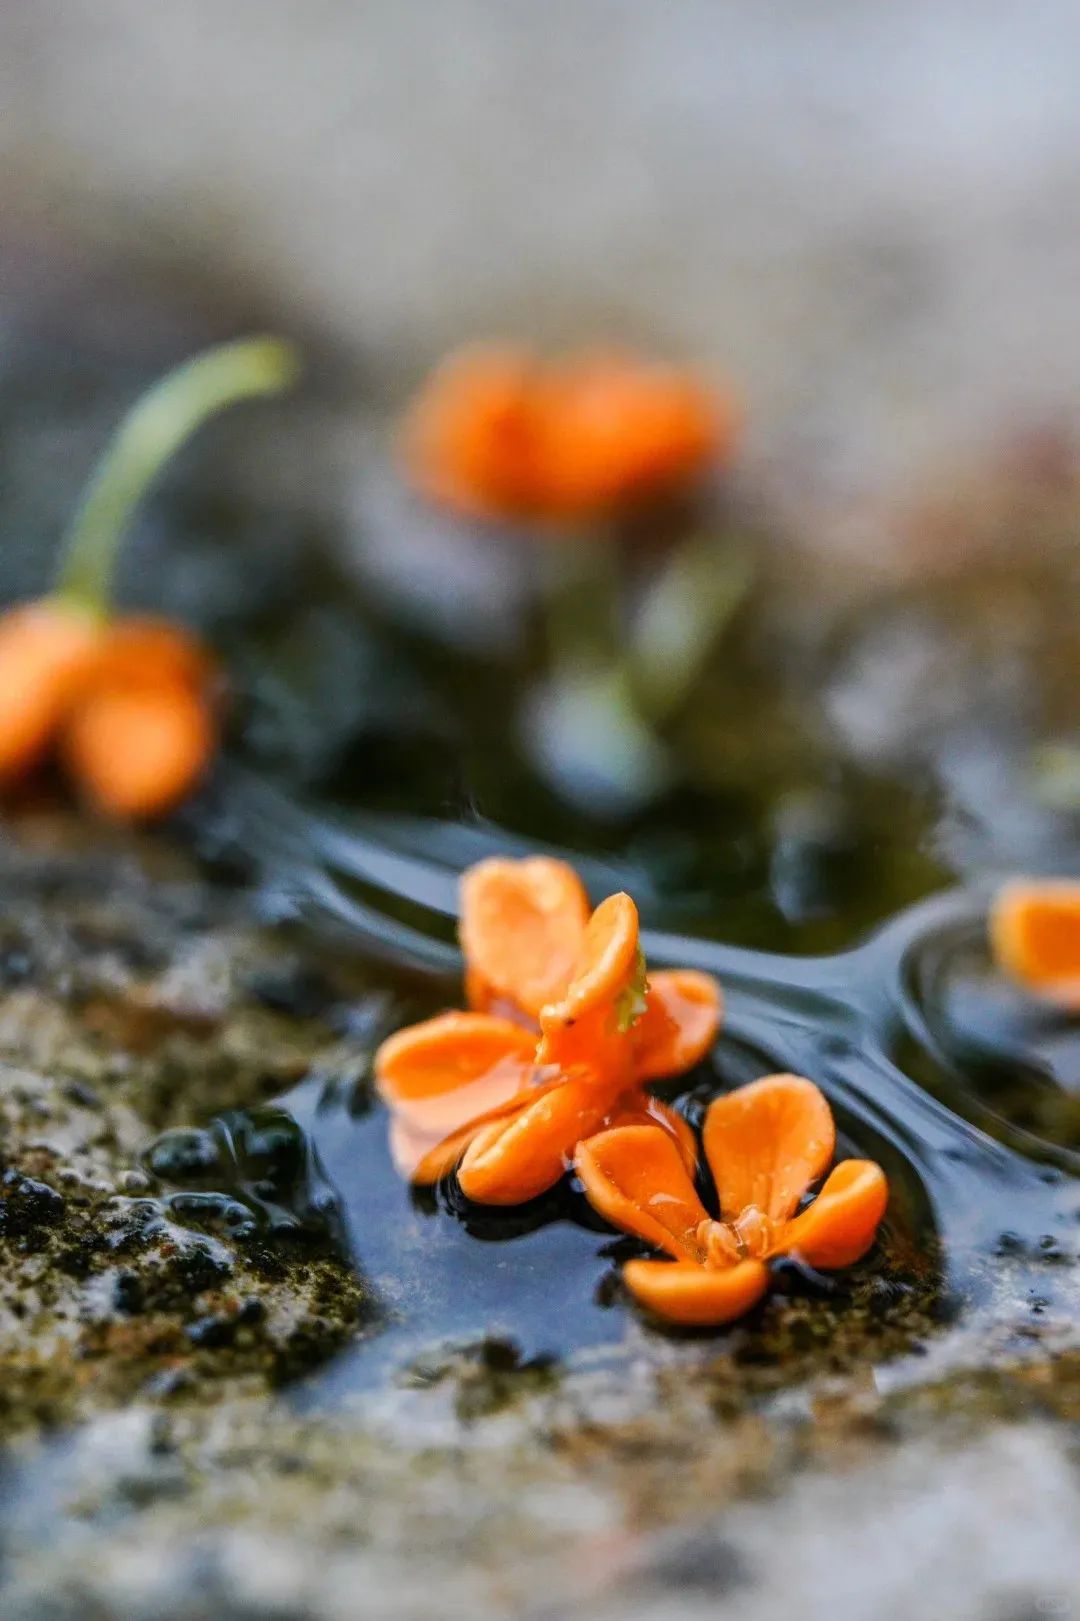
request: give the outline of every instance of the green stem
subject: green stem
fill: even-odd
[[[607,668],[618,665],[621,655],[621,571],[617,544],[610,534],[593,529],[577,537],[562,537],[540,543],[544,545],[544,606],[549,664],[558,670]]]
[[[223,344],[189,360],[165,376],[138,400],[121,424],[90,481],[64,543],[56,593],[67,602],[101,618],[107,614],[115,556],[133,510],[171,456],[204,421],[223,407],[243,399],[278,393],[291,384],[299,373],[299,358],[292,347],[279,339],[263,337]]]

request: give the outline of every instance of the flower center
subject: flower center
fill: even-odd
[[[763,1259],[771,1248],[773,1237],[772,1222],[758,1206],[750,1205],[745,1208],[734,1222],[725,1222],[708,1219],[700,1223],[695,1233],[695,1239],[703,1253],[703,1264],[712,1269],[721,1269],[747,1259]]]

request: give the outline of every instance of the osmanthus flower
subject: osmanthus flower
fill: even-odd
[[[483,346],[457,351],[438,366],[417,398],[405,425],[402,447],[410,476],[433,500],[478,517],[581,522],[597,519],[681,490],[699,477],[708,463],[725,458],[734,440],[737,422],[732,402],[685,369],[646,362],[626,354],[593,351],[546,363],[522,346]]]
[[[87,491],[63,547],[56,588],[49,597],[16,606],[0,616],[0,789],[17,784],[54,752],[61,758],[80,792],[100,812],[123,819],[151,818],[170,809],[194,787],[209,764],[216,743],[219,678],[214,660],[191,631],[170,621],[147,616],[112,618],[109,606],[113,565],[131,513],[168,458],[210,414],[235,401],[279,391],[296,375],[296,360],[288,346],[272,339],[251,339],[223,345],[199,355],[166,376],[138,402],[121,425]]]
[[[990,912],[990,939],[995,959],[1002,970],[1031,993],[1080,1014],[1080,879],[1018,879],[1004,885],[995,898]]]
[[[460,937],[466,961],[466,992],[471,1011],[445,1013],[387,1038],[375,1057],[377,1089],[391,1108],[391,1146],[398,1168],[416,1184],[430,1184],[457,1167],[461,1188],[471,1199],[490,1204],[517,1204],[543,1193],[564,1174],[579,1140],[607,1127],[648,1124],[669,1145],[679,1162],[694,1165],[695,1143],[687,1123],[644,1090],[646,1083],[687,1070],[703,1056],[715,1037],[720,1015],[720,989],[711,977],[691,971],[645,972],[635,905],[627,894],[612,895],[592,912],[577,874],[561,861],[540,858],[485,860],[468,871],[462,881]]]
[[[624,1266],[623,1279],[636,1300],[660,1317],[682,1325],[719,1325],[741,1316],[766,1294],[770,1259],[787,1254],[800,1256],[811,1266],[827,1270],[850,1266],[869,1250],[888,1202],[885,1174],[871,1161],[849,1160],[837,1164],[812,1202],[799,1211],[800,1201],[833,1159],[836,1132],[828,1103],[813,1082],[789,1074],[763,1078],[713,1101],[705,1117],[702,1145],[719,1194],[719,1220],[709,1215],[695,1188],[692,1171],[667,1134],[645,1123],[612,1128],[579,1143],[573,1162],[592,1206],[614,1225],[666,1252],[672,1260],[634,1259]]]

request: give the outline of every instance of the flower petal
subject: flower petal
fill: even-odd
[[[469,1117],[465,1122],[446,1134],[445,1124],[426,1114],[429,1103],[395,1109],[391,1116],[389,1138],[391,1156],[398,1171],[416,1185],[431,1185],[455,1169],[473,1140],[493,1121],[500,1121],[561,1083],[561,1076],[518,1091],[492,1107]],[[468,1088],[470,1097],[476,1096]]]
[[[565,1079],[545,1088],[540,1096],[524,1105],[508,1119],[494,1120],[475,1135],[459,1167],[459,1182],[464,1193],[476,1202],[499,1205],[519,1204],[537,1196],[555,1184],[565,1172],[581,1139],[597,1132],[612,1104],[611,1090],[590,1076]]]
[[[0,619],[0,781],[8,783],[36,766],[55,740],[57,731],[92,662],[103,632],[92,618],[61,603],[42,600],[7,611]]]
[[[847,1160],[835,1167],[818,1195],[807,1209],[786,1223],[771,1253],[797,1253],[812,1266],[828,1270],[852,1265],[864,1255],[873,1242],[888,1203],[888,1184],[883,1171],[873,1161]]]
[[[656,1126],[665,1131],[674,1139],[691,1178],[697,1173],[697,1139],[689,1123],[674,1109],[653,1096],[633,1088],[618,1099],[615,1107],[605,1121],[605,1130],[633,1126]]]
[[[804,1192],[827,1168],[835,1149],[835,1129],[829,1105],[820,1090],[809,1079],[783,1074],[763,1078],[714,1100],[707,1111],[703,1134],[704,1150],[716,1182],[723,1220],[734,1221],[751,1205],[775,1223],[788,1220]]]
[[[720,987],[712,976],[690,970],[653,972],[648,975],[647,1010],[634,1029],[635,1077],[642,1082],[679,1074],[690,1068],[704,1056],[714,1041],[720,1021],[722,1003]]]
[[[492,859],[479,862],[464,874],[461,885],[461,916],[459,933],[467,964],[467,983],[471,1005],[484,1007],[507,1000],[535,1019],[543,1005],[564,995],[584,939],[590,909],[586,893],[574,870],[562,862],[542,856],[522,860]]]
[[[994,955],[1000,967],[1023,986],[1068,1008],[1080,1011],[1080,880],[1019,880],[1004,886],[995,899],[990,914],[990,936]]]
[[[380,1095],[397,1111],[407,1113],[414,1122],[443,1135],[529,1088],[536,1074],[533,1035],[514,1023],[482,1014],[451,1012],[401,1030],[383,1042],[375,1056],[375,1082]]]
[[[61,753],[84,797],[103,815],[119,820],[153,819],[170,811],[198,785],[210,765],[216,741],[216,725],[206,696],[180,683],[139,686],[127,691],[110,687],[91,691],[77,700],[61,731]]]
[[[535,361],[526,350],[507,346],[485,346],[461,350],[449,356],[431,377],[414,405],[403,434],[402,453],[413,482],[435,501],[472,516],[499,517],[533,514],[540,503],[543,476],[537,460],[542,436],[542,419],[537,394]]]
[[[704,1253],[695,1236],[699,1225],[708,1219],[682,1156],[680,1145],[671,1134],[655,1125],[629,1125],[605,1131],[579,1143],[573,1163],[593,1207],[615,1226],[640,1237],[676,1257],[700,1261]]]
[[[541,1041],[537,1056],[542,1063],[556,1063],[565,1068],[583,1064],[609,1075],[622,1070],[628,1077],[634,1049],[627,1037],[637,1014],[636,993],[644,974],[639,948],[638,913],[630,896],[620,893],[608,897],[591,916],[564,996],[540,1008]]]
[[[631,1260],[623,1269],[623,1280],[635,1299],[658,1317],[682,1326],[714,1326],[733,1321],[747,1312],[762,1298],[768,1286],[769,1274],[767,1266],[761,1261],[746,1260],[729,1267],[714,1270],[689,1262]]]

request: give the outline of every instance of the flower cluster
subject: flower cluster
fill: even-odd
[[[655,1313],[677,1323],[716,1324],[745,1312],[767,1289],[769,1258],[794,1251],[819,1268],[850,1265],[870,1247],[885,1209],[888,1188],[879,1166],[850,1160],[836,1167],[814,1203],[798,1214],[799,1202],[832,1160],[836,1136],[827,1102],[812,1082],[793,1076],[772,1076],[714,1101],[707,1114],[703,1147],[719,1193],[720,1219],[710,1218],[695,1189],[698,1143],[686,1120],[645,1090],[649,1082],[684,1073],[708,1052],[719,1028],[722,994],[712,977],[687,970],[647,972],[640,948],[637,911],[627,894],[612,895],[593,911],[574,871],[559,861],[537,858],[480,862],[463,879],[460,930],[470,1011],[446,1013],[387,1038],[376,1055],[376,1083],[391,1112],[391,1145],[396,1164],[415,1184],[431,1184],[455,1169],[464,1194],[477,1202],[510,1206],[542,1194],[573,1166],[592,1205],[613,1224],[668,1253],[673,1261],[633,1260],[623,1274],[630,1292]]]
[[[679,491],[700,476],[709,461],[724,460],[736,434],[734,405],[682,369],[645,363],[621,353],[587,352],[559,361],[543,362],[525,348],[485,346],[451,354],[427,381],[405,426],[404,454],[412,478],[434,499],[473,516],[565,522],[597,519]]]

